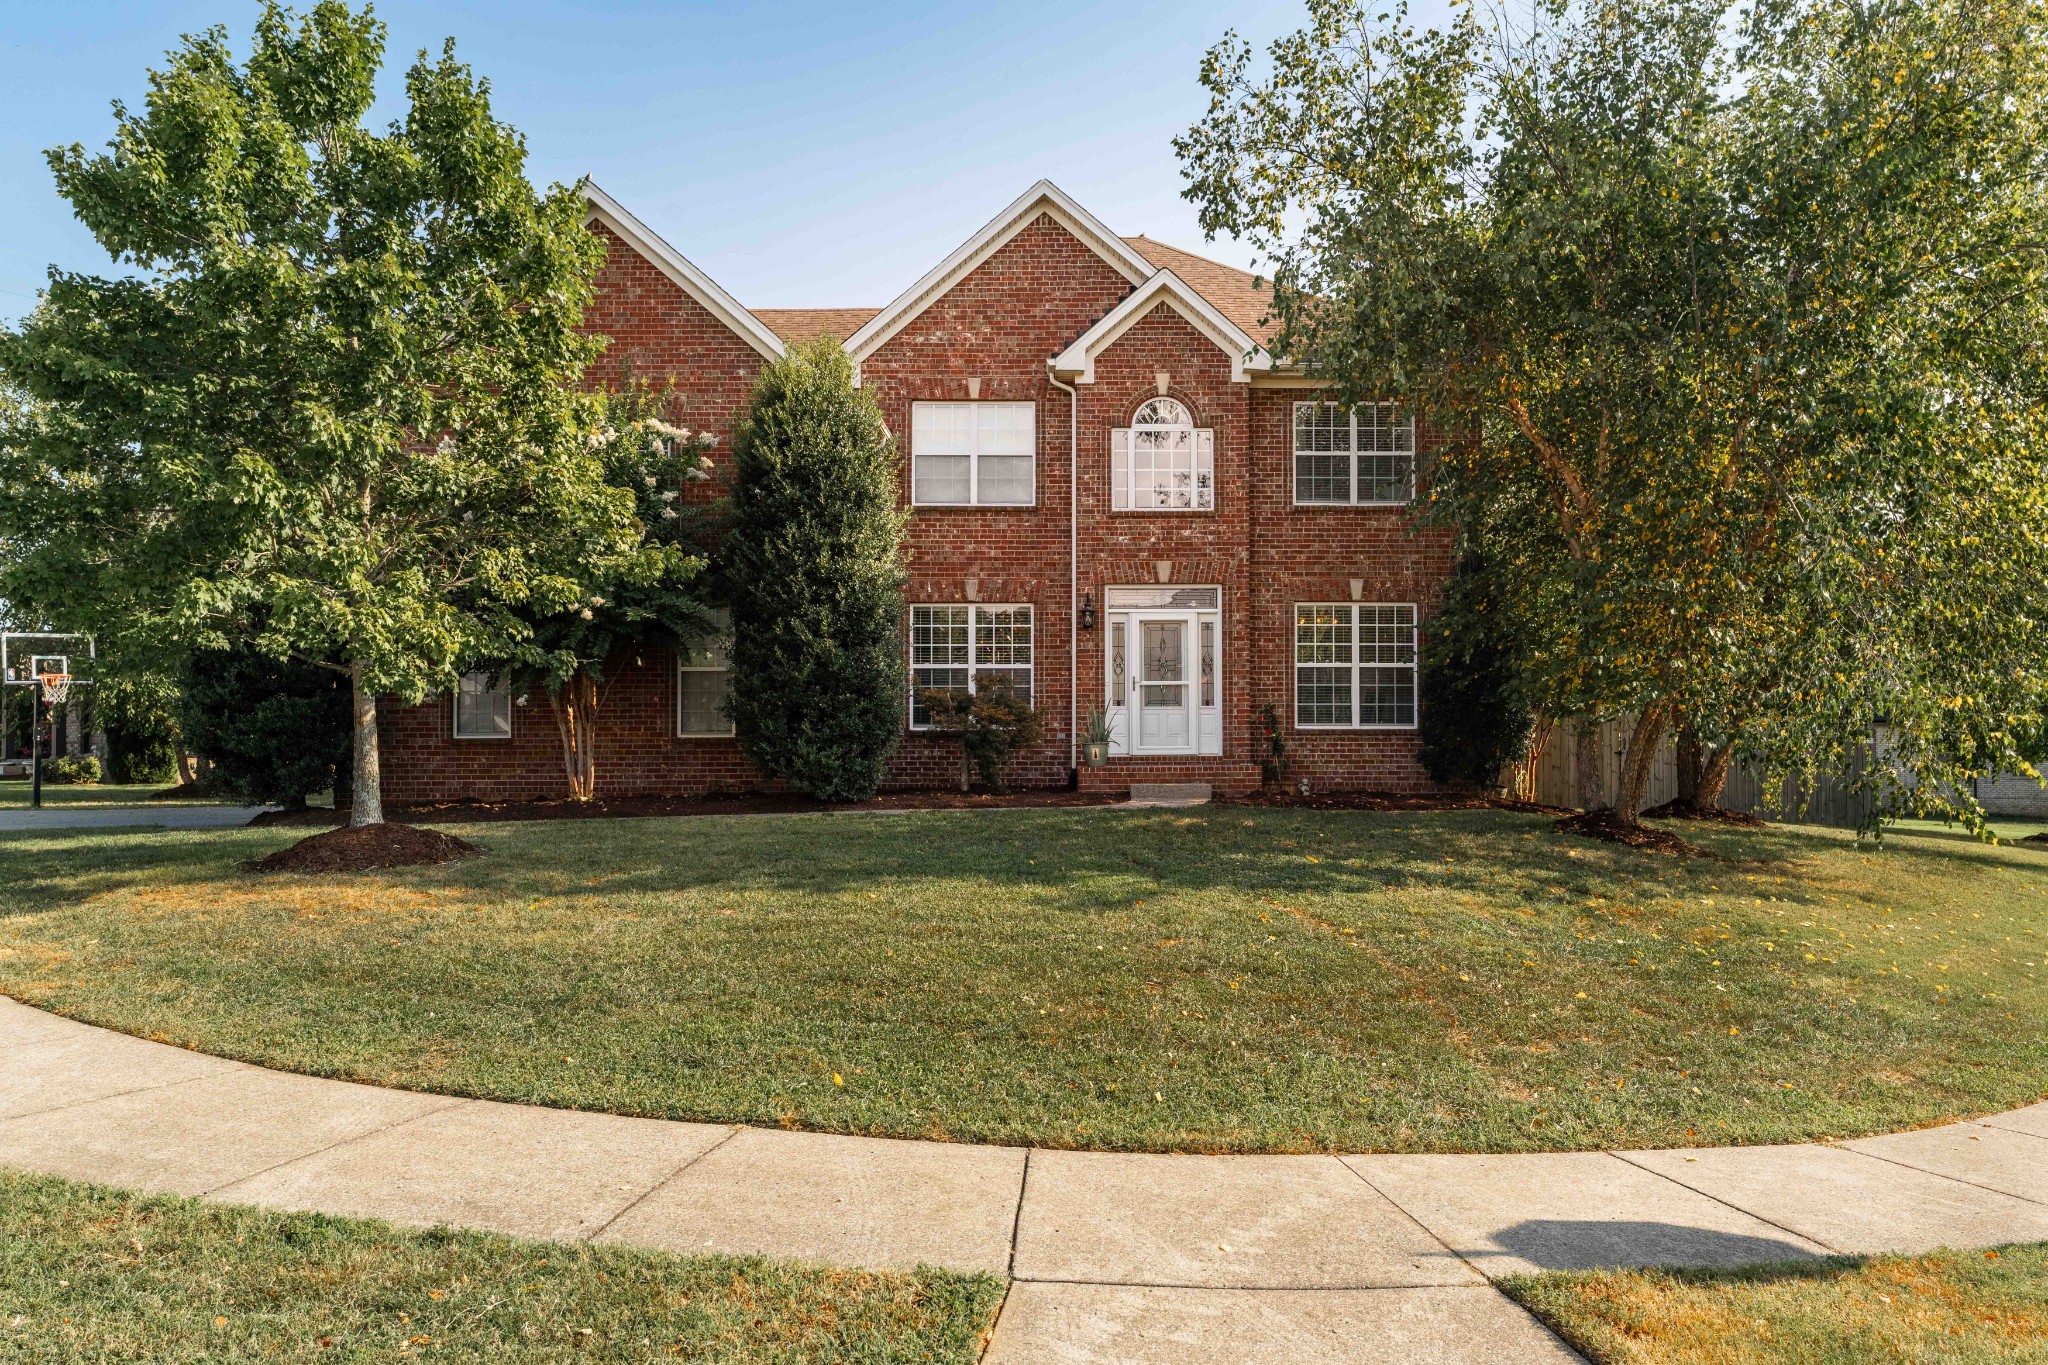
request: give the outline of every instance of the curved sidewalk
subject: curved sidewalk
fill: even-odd
[[[1574,1360],[1573,1354],[1487,1281],[1535,1269],[1721,1264],[2048,1239],[2048,1103],[1975,1122],[1831,1145],[1522,1155],[1222,1156],[1131,1155],[967,1146],[652,1120],[433,1096],[269,1071],[83,1025],[0,997],[0,1164],[82,1180],[266,1206],[478,1228],[543,1239],[619,1242],[680,1252],[758,1253],[840,1265],[906,1268],[921,1262],[1013,1279],[987,1359],[992,1364],[1395,1360],[1444,1363]]]

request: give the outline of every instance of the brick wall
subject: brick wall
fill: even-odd
[[[1352,600],[1350,580],[1361,579],[1363,602],[1415,602],[1426,615],[1450,566],[1450,539],[1444,532],[1415,532],[1404,509],[1294,507],[1292,497],[1291,404],[1307,392],[1231,383],[1229,358],[1167,304],[1152,309],[1096,358],[1095,383],[1078,387],[1079,585],[1101,607],[1106,586],[1156,583],[1156,562],[1172,561],[1172,583],[1222,587],[1222,757],[1128,757],[1080,778],[1090,789],[1118,789],[1132,781],[1206,780],[1236,791],[1257,783],[1253,714],[1270,702],[1284,718],[1293,771],[1323,788],[1425,789],[1413,731],[1307,732],[1293,728],[1293,604]],[[904,448],[902,495],[908,505],[911,402],[966,400],[974,378],[982,401],[1030,401],[1037,406],[1036,504],[1023,509],[913,508],[908,528],[909,603],[1028,603],[1034,608],[1036,697],[1048,716],[1045,741],[1017,762],[1010,779],[1021,785],[1062,785],[1069,779],[1074,681],[1070,675],[1068,397],[1048,381],[1045,363],[1129,294],[1133,286],[1050,217],[1041,215],[863,361],[862,376]],[[609,383],[621,371],[678,382],[681,421],[728,441],[762,363],[759,354],[601,226],[611,249],[589,325],[613,340],[596,378]],[[544,697],[516,708],[510,741],[453,740],[449,699],[386,712],[384,769],[387,800],[556,797],[564,791],[558,741]],[[761,785],[733,741],[676,738],[674,660],[652,652],[615,662],[601,715],[599,785],[604,794],[689,794]],[[1110,437],[1157,388],[1163,371],[1168,391],[1214,432],[1216,510],[1205,513],[1112,512],[1109,499]],[[958,782],[958,746],[947,740],[907,733],[889,772],[891,787],[942,786]],[[1104,635],[1100,625],[1078,639],[1080,719],[1103,693]],[[722,489],[724,459],[704,496]]]

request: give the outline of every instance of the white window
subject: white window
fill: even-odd
[[[1209,511],[1214,509],[1213,430],[1194,428],[1187,406],[1169,397],[1156,397],[1140,405],[1130,427],[1112,431],[1112,510]]]
[[[973,693],[979,676],[991,673],[1003,677],[1029,702],[1033,695],[1033,609],[1027,605],[993,606],[960,604],[956,605],[915,605],[910,610],[911,728],[927,728],[932,719],[918,698],[928,690]]]
[[[725,710],[730,691],[729,636],[731,632],[728,613],[718,609],[711,614],[715,622],[715,634],[678,654],[678,717],[677,732],[680,737],[707,737],[730,736],[735,732]]]
[[[1298,504],[1379,505],[1408,503],[1413,499],[1415,430],[1413,417],[1399,414],[1392,403],[1368,403],[1349,409],[1327,403],[1303,402],[1294,405],[1294,501]]]
[[[1035,405],[1031,403],[919,402],[912,405],[912,500],[914,505],[1032,505],[1035,497]]]
[[[454,737],[458,739],[502,739],[511,737],[512,700],[509,688],[500,680],[494,682],[489,673],[471,672],[461,677],[454,699],[453,715]]]
[[[1297,604],[1296,611],[1296,725],[1303,728],[1413,728],[1416,724],[1416,610],[1412,604],[1345,604]]]

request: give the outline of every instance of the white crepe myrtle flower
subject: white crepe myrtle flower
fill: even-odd
[[[671,502],[677,497],[677,490],[670,490],[663,490],[660,495],[661,500],[665,502]]]
[[[665,519],[673,519],[678,515],[676,511],[673,507],[664,507],[661,512],[661,516]]]
[[[579,612],[581,619],[588,621],[594,619],[594,613],[590,608],[586,607]]]
[[[437,453],[443,456],[447,456],[455,453],[456,445],[451,435],[444,435],[437,445]]]
[[[600,596],[594,595],[590,597],[589,602],[592,607],[602,607],[605,603],[605,599]]]

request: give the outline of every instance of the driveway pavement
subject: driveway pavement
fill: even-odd
[[[237,805],[47,805],[39,810],[22,807],[0,808],[0,832],[106,827],[158,827],[168,829],[210,829],[245,825],[264,809]]]
[[[903,1141],[630,1118],[410,1093],[276,1072],[108,1032],[0,998],[0,1163],[59,1176],[240,1203],[693,1252],[756,1253],[843,1265],[904,1268],[923,1263],[1008,1276],[1013,1282],[986,1359],[989,1365],[1293,1365],[1297,1362],[1566,1362],[1578,1357],[1489,1282],[1523,1271],[1641,1265],[1703,1266],[2048,1239],[2048,1104],[1923,1131],[1833,1145],[1512,1155],[1196,1156],[1090,1153]]]

